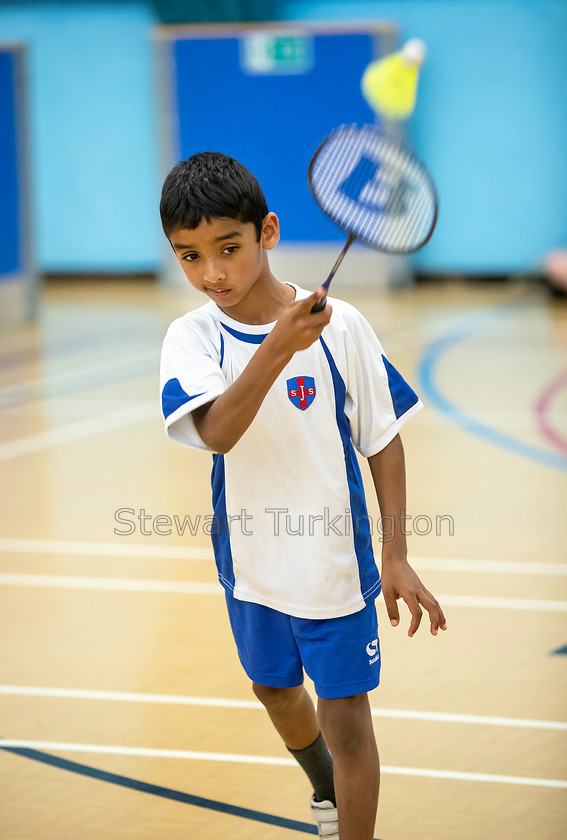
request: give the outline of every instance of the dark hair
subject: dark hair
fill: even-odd
[[[160,205],[160,212],[163,228],[167,238],[175,229],[195,229],[204,217],[209,222],[214,218],[229,217],[244,223],[253,222],[260,240],[263,220],[268,212],[266,200],[258,182],[253,174],[235,159],[218,152],[201,152],[179,163],[171,170],[164,182]]]

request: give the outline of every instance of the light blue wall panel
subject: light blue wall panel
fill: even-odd
[[[154,17],[147,3],[103,4],[36,4],[24,2],[0,7],[0,39],[26,41],[29,47],[30,124],[36,248],[38,266],[41,271],[142,271],[156,269],[160,262],[159,221],[156,212],[159,190],[159,179],[153,57],[151,38]]]

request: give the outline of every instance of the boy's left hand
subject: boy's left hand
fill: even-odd
[[[382,572],[382,591],[388,614],[392,626],[399,626],[399,613],[397,601],[400,597],[405,601],[412,615],[408,636],[412,637],[419,628],[423,612],[421,607],[425,608],[429,614],[431,625],[431,634],[436,636],[439,629],[446,630],[447,626],[444,614],[437,600],[424,586],[416,573],[406,560],[396,560],[383,563]]]

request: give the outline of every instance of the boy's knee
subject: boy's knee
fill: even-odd
[[[268,710],[275,711],[284,711],[294,705],[299,699],[303,691],[303,686],[287,688],[264,686],[253,682],[253,690],[255,695]]]
[[[329,700],[319,701],[319,715],[327,744],[334,755],[341,755],[345,757],[355,756],[364,748],[368,741],[369,731],[372,727],[368,704],[367,695],[362,694],[351,697]]]
[[[319,713],[327,718],[342,721],[363,720],[367,718],[369,711],[369,703],[367,694],[359,694],[347,697],[332,699],[328,699],[318,698],[318,705]]]

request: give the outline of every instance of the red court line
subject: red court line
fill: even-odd
[[[554,427],[549,416],[551,404],[561,390],[567,387],[567,370],[565,370],[548,385],[537,399],[534,409],[537,424],[544,437],[556,448],[567,454],[567,437]]]

